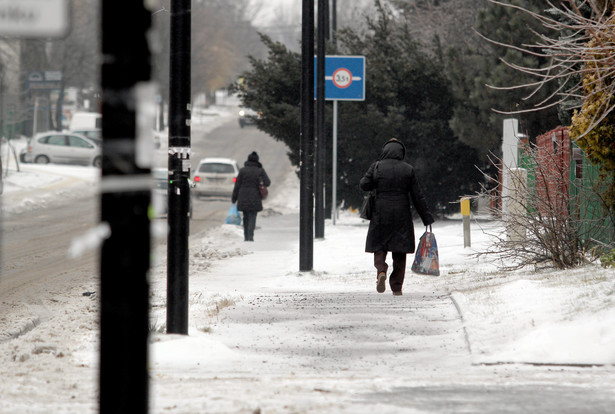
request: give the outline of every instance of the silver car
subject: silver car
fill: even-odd
[[[38,134],[30,141],[25,157],[26,161],[40,164],[55,163],[62,163],[92,165],[96,167],[100,167],[102,162],[100,141],[87,137],[83,135],[69,132],[57,132],[53,131],[44,133]]]
[[[192,193],[196,196],[214,196],[231,197],[237,177],[239,172],[239,168],[235,160],[227,158],[205,158],[200,161],[192,176],[193,186]]]

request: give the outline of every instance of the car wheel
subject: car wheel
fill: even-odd
[[[44,155],[40,155],[35,158],[35,163],[40,164],[48,164],[50,161],[48,157]]]
[[[95,167],[100,168],[102,165],[102,158],[100,157],[96,157],[95,159],[94,157],[93,164],[91,164]]]

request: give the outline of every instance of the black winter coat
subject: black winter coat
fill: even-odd
[[[415,240],[411,206],[415,207],[425,226],[432,224],[434,220],[426,205],[425,199],[420,187],[413,167],[404,161],[405,155],[405,148],[401,142],[396,140],[391,140],[385,144],[379,161],[372,164],[360,181],[360,188],[364,191],[376,190],[376,197],[375,210],[371,219],[367,235],[365,251],[370,252],[382,251],[406,253],[413,253],[415,249]]]
[[[232,203],[237,202],[237,207],[239,211],[244,211],[257,212],[263,210],[262,201],[258,185],[261,178],[267,187],[271,184],[270,179],[260,163],[256,161],[246,161],[243,168],[240,169],[234,188],[232,196]]]

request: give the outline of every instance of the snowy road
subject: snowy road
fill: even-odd
[[[0,275],[0,298],[12,309],[19,312],[20,317],[5,319],[28,320],[28,327],[44,318],[38,305],[48,298],[52,292],[67,290],[72,286],[87,285],[96,292],[98,284],[98,250],[90,250],[78,258],[69,258],[67,253],[72,243],[98,224],[99,216],[99,203],[96,187],[98,170],[84,167],[23,165],[24,170],[41,174],[55,174],[63,179],[52,180],[46,185],[27,187],[4,194],[3,201],[5,212],[2,223],[2,267]],[[286,148],[253,127],[240,129],[235,118],[231,116],[218,121],[219,127],[211,130],[197,126],[193,129],[192,145],[195,165],[200,157],[221,156],[235,158],[241,166],[252,150],[258,150],[272,180],[271,194],[282,189],[280,185],[291,170],[286,154]],[[194,216],[189,226],[192,236],[204,233],[224,222],[230,202],[230,198],[194,199]],[[156,161],[160,167],[166,162],[166,149],[164,145],[156,154]],[[0,336],[13,335],[24,331],[24,327],[12,324],[9,332],[1,332]],[[166,245],[166,236],[156,239],[157,245]],[[63,173],[66,169],[71,170],[70,174]]]

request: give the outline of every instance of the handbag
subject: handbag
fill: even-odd
[[[439,260],[437,244],[435,236],[433,233],[430,225],[429,227],[421,237],[415,254],[415,258],[411,268],[413,272],[426,275],[438,276],[440,275],[439,268]]]
[[[364,199],[360,211],[360,218],[367,220],[371,220],[375,209],[376,195],[376,191],[372,189]],[[377,161],[374,168],[374,174],[376,174],[378,170],[379,161]]]
[[[375,191],[370,191],[368,195],[364,199],[360,211],[360,218],[367,220],[371,220],[375,206]]]
[[[242,220],[237,207],[237,204],[232,204],[229,209],[227,215],[226,220],[226,224],[231,224],[240,225]]]
[[[261,198],[263,200],[267,198],[268,194],[268,189],[265,185],[262,179],[260,179],[259,182],[258,186]]]

